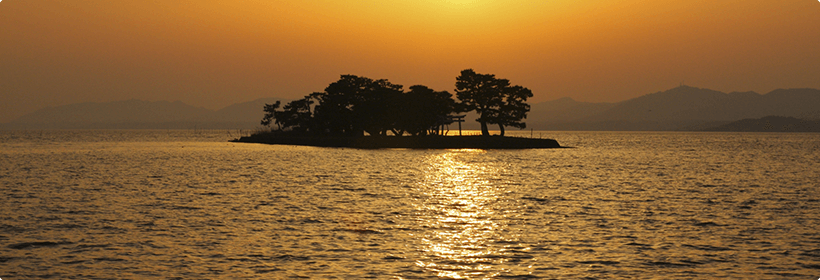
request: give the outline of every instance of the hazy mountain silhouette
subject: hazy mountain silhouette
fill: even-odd
[[[706,89],[687,86],[681,86],[665,91],[649,94],[617,103],[593,103],[576,101],[570,98],[565,98],[533,104],[526,120],[527,128],[544,130],[703,130],[740,120],[761,118],[767,116],[779,116],[806,119],[820,119],[820,89],[778,89],[763,95],[753,92],[737,92],[727,93]],[[273,98],[263,98],[252,101],[234,104],[216,111],[193,106],[177,101],[173,102],[163,101],[153,102],[134,100],[104,103],[83,103],[45,108],[21,117],[2,127],[15,129],[82,128],[163,128],[190,129],[195,128],[240,129],[257,128],[263,116],[263,104],[287,99]],[[479,124],[474,121],[478,116],[469,112],[463,129],[477,129]]]
[[[820,89],[779,89],[763,95],[752,92],[739,92],[725,93],[717,91],[687,86],[681,86],[666,91],[654,93],[616,103],[595,103],[573,102],[562,99],[533,105],[528,121],[534,129],[557,130],[696,130],[728,123],[737,120],[775,115],[790,117],[798,117],[817,116],[820,105]],[[543,116],[547,114],[539,111],[543,108],[551,108],[562,107],[567,108],[558,114],[552,114],[551,119],[540,119],[535,116]]]
[[[262,116],[262,110],[265,103],[271,103],[277,100],[286,100],[275,98],[263,98],[252,101],[234,104],[217,111],[192,106],[179,101],[159,101],[155,102],[135,100],[101,103],[91,102],[44,108],[23,116],[3,126],[14,129],[144,129],[184,129],[203,128],[238,129],[258,127]]]
[[[583,124],[583,120],[600,114],[616,106],[616,103],[592,103],[576,101],[569,97],[566,97],[555,100],[533,104],[527,118],[527,124],[529,128],[537,129],[562,130],[571,130],[584,129],[576,127]]]
[[[754,119],[745,119],[727,124],[705,129],[707,131],[725,131],[748,132],[820,132],[820,121],[799,119],[793,117],[771,116],[766,116],[766,117]]]
[[[189,121],[210,113],[207,109],[194,107],[178,101],[172,102],[164,101],[152,102],[137,100],[129,100],[107,103],[81,103],[42,109],[19,118],[15,122],[34,123],[61,122],[71,123],[94,122],[157,122],[180,121]]]
[[[271,104],[280,101],[285,104],[291,100],[287,99],[277,98],[270,97],[272,98],[262,98],[251,101],[233,104],[212,113],[209,120],[214,122],[231,123],[236,123],[240,125],[240,128],[247,128],[248,124],[252,124],[251,128],[258,126],[264,114],[263,109],[265,104]]]
[[[206,116],[212,112],[204,108],[194,107],[178,101],[173,102],[165,101],[152,102],[137,100],[102,103],[91,102],[44,108],[21,117],[9,124],[14,128],[130,128],[144,128],[151,127],[164,128],[173,123],[186,123],[193,122]]]

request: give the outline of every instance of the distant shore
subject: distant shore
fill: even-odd
[[[263,133],[231,140],[231,142],[248,143],[294,145],[325,147],[343,147],[365,149],[382,149],[397,148],[420,149],[531,149],[556,148],[564,148],[555,139],[542,139],[496,136],[399,136],[388,136],[376,137],[372,136],[352,137],[311,137],[285,136]]]

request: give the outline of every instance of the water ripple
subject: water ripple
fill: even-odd
[[[814,279],[820,266],[820,216],[820,184],[820,148],[815,134],[557,133],[578,141],[571,150],[486,151],[480,150],[360,150],[235,144],[185,140],[175,136],[168,141],[139,141],[140,132],[120,132],[137,138],[91,132],[119,141],[83,141],[81,133],[40,141],[28,135],[13,143],[0,141],[0,183],[5,201],[0,206],[0,259],[5,279],[48,278],[120,279],[289,278],[505,279],[700,278]],[[765,151],[745,144],[770,142]]]

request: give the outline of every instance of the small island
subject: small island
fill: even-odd
[[[418,149],[530,149],[553,148],[563,148],[556,140],[497,136],[486,137],[482,136],[429,136],[425,137],[411,136],[395,137],[397,136],[377,137],[366,136],[358,137],[316,137],[278,136],[274,133],[259,133],[233,140],[232,142],[291,145],[297,145],[321,147],[343,147],[363,149],[390,149],[395,148]]]
[[[392,148],[431,149],[456,149],[460,148],[505,149],[562,148],[554,139],[537,139],[505,136],[505,125],[522,129],[527,126],[523,121],[530,109],[527,99],[533,96],[530,90],[519,85],[512,86],[508,80],[496,78],[493,74],[479,74],[467,68],[456,79],[456,101],[448,91],[436,91],[424,85],[413,85],[405,92],[402,85],[393,84],[385,79],[376,80],[353,75],[342,75],[340,80],[330,84],[323,92],[316,92],[282,106],[280,101],[263,106],[264,116],[261,122],[268,129],[231,141],[236,142],[372,149]],[[474,111],[480,116],[477,120],[481,125],[481,135],[461,136],[461,124],[465,115],[456,114]],[[459,123],[459,136],[446,136],[449,124]],[[490,135],[488,124],[498,124],[500,135]]]

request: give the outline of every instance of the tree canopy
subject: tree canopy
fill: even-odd
[[[482,135],[489,135],[488,124],[498,124],[503,137],[505,125],[524,129],[527,125],[522,121],[531,107],[525,101],[534,94],[528,89],[520,86],[511,86],[509,80],[496,78],[493,74],[479,74],[470,69],[462,70],[456,81],[456,92],[459,102],[453,99],[453,95],[446,91],[437,91],[422,85],[411,86],[408,91],[404,91],[402,85],[394,84],[385,79],[374,80],[369,78],[352,75],[342,75],[339,80],[330,84],[321,92],[316,92],[282,106],[280,102],[264,105],[265,115],[260,124],[267,126],[276,124],[279,131],[288,131],[293,134],[310,135],[361,136],[366,133],[373,136],[386,136],[389,132],[397,136],[406,134],[415,135],[434,135],[441,134],[441,126],[452,122],[450,114],[475,110],[480,116],[475,120],[481,123]]]
[[[479,115],[478,121],[481,125],[482,135],[489,136],[488,124],[499,124],[500,133],[503,137],[505,131],[503,126],[510,126],[524,129],[527,125],[521,120],[525,119],[531,107],[525,102],[528,98],[533,96],[532,92],[528,89],[517,85],[512,87],[509,80],[496,78],[494,74],[480,74],[470,69],[462,70],[456,81],[456,94],[461,103],[462,109],[466,111],[476,111]]]
[[[412,135],[418,135],[439,134],[438,128],[443,124],[448,123],[450,114],[456,112],[456,103],[449,92],[445,91],[436,91],[425,86],[421,85],[410,86],[410,91],[404,94],[400,100],[398,115],[397,129],[405,131]]]
[[[410,91],[404,93],[403,86],[391,83],[387,79],[374,80],[369,78],[352,75],[342,75],[339,80],[330,84],[324,91],[311,94],[302,99],[290,102],[279,110],[279,103],[265,105],[265,115],[261,124],[268,126],[273,122],[278,125],[278,129],[295,133],[317,135],[360,136],[365,133],[376,136],[386,136],[389,131],[398,136],[407,133],[413,135],[426,135],[438,130],[434,129],[449,120],[448,115],[454,111],[455,103],[451,94],[445,91],[436,91],[420,85],[410,87]]]

